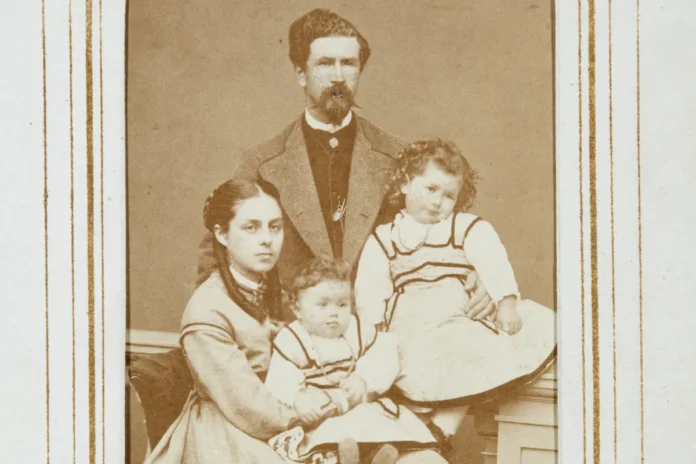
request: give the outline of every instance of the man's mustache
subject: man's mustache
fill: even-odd
[[[327,99],[334,98],[343,98],[351,102],[353,101],[354,97],[352,92],[345,84],[341,83],[336,83],[325,89],[324,89],[322,97]]]
[[[355,97],[352,91],[345,84],[341,83],[335,83],[323,90],[320,100],[324,102],[330,101],[332,99],[344,99],[347,104],[352,107],[360,108],[355,101]]]

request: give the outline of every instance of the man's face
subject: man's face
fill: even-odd
[[[356,37],[332,36],[315,39],[311,44],[306,70],[297,69],[300,84],[305,90],[308,109],[313,116],[322,121],[337,124],[341,122],[352,108],[360,74],[360,46]]]

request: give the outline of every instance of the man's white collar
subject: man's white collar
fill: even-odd
[[[325,123],[318,120],[311,115],[307,108],[305,111],[305,118],[309,126],[316,130],[320,130],[331,133],[334,133],[341,129],[342,129],[349,125],[352,120],[352,116],[353,112],[350,110],[346,116],[339,125],[329,124],[331,123]]]

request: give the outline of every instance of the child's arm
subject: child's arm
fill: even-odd
[[[271,358],[265,384],[268,389],[280,402],[294,408],[303,424],[308,426],[312,426],[335,413],[331,398],[322,391],[315,389],[306,389],[304,375],[297,366],[288,360],[274,348]]]
[[[512,296],[519,297],[519,292],[517,282],[505,248],[494,228],[486,221],[478,221],[471,229],[464,240],[464,249],[468,261],[475,268],[482,283],[497,306],[505,297]]]
[[[365,340],[374,340],[374,342],[358,360],[356,366],[354,374],[360,377],[365,382],[366,392],[367,396],[379,396],[389,390],[399,374],[400,369],[396,335],[390,333],[380,332],[371,337],[368,333],[372,327],[368,327],[364,330],[363,335]]]
[[[294,364],[288,360],[275,349],[272,353],[266,378],[265,384],[269,391],[281,402],[289,406],[293,406],[297,394],[304,389],[304,376],[300,369]]]
[[[362,321],[375,326],[383,324],[385,315],[386,304],[393,292],[393,284],[390,271],[389,260],[381,246],[374,235],[370,235],[364,247],[359,260],[355,283],[355,300],[358,314]]]
[[[480,221],[473,226],[464,240],[464,249],[468,260],[475,269],[482,283],[498,308],[496,319],[499,327],[507,333],[516,333],[521,327],[521,321],[516,309],[516,304],[519,297],[519,291],[517,282],[505,248],[496,231],[488,222]]]

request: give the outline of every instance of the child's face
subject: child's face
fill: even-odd
[[[336,338],[344,335],[350,322],[351,308],[351,295],[352,289],[349,281],[338,281],[328,280],[321,282],[314,286],[303,290],[298,293],[296,307],[293,312],[302,325],[309,333],[326,338]]]
[[[407,213],[419,222],[427,224],[437,223],[451,214],[455,206],[461,187],[462,182],[457,176],[447,173],[431,160],[426,166],[423,173],[415,176],[402,186],[401,190],[405,197],[405,204]]]

